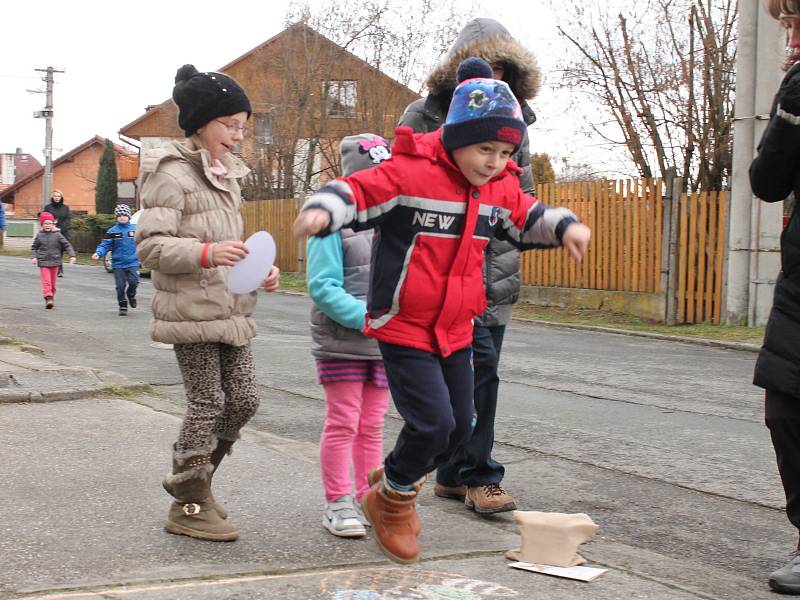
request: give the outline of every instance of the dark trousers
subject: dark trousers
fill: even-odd
[[[65,229],[61,229],[60,232],[69,242],[69,231]],[[63,260],[58,266],[58,276],[62,276],[63,274]],[[63,252],[62,254],[62,259],[63,257]]]
[[[475,426],[469,439],[457,449],[449,460],[438,468],[436,478],[440,484],[452,487],[464,485],[473,487],[502,482],[505,468],[491,457],[494,441],[494,434],[499,382],[498,369],[501,349],[506,326],[485,327],[475,326],[473,335],[474,403],[477,420]]]
[[[395,406],[405,422],[393,449],[387,456],[384,463],[386,476],[394,482],[403,485],[410,485],[447,460],[455,450],[470,434],[474,419],[473,394],[473,378],[470,347],[460,350],[445,358],[422,350],[380,342],[388,383]]]
[[[786,513],[791,523],[800,531],[800,397],[795,397],[775,391],[767,390],[765,398],[765,422],[769,429],[786,498]]]
[[[138,268],[128,268],[126,269],[113,269],[116,287],[117,299],[120,306],[127,306],[129,299],[135,298],[139,281]]]

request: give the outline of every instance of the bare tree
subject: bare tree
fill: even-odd
[[[415,96],[432,66],[455,39],[459,29],[474,10],[474,3],[465,9],[454,0],[435,2],[431,0],[367,0],[354,4],[345,0],[326,2],[315,14],[302,3],[292,5],[286,15],[287,34],[277,58],[276,71],[281,73],[281,79],[268,83],[281,89],[271,89],[270,95],[282,100],[254,107],[253,147],[247,158],[254,170],[245,188],[246,198],[294,197],[315,189],[320,183],[341,173],[337,144],[342,136],[368,131],[390,136],[402,110]],[[342,49],[365,61],[370,76],[350,82],[342,68]],[[386,85],[387,77],[409,88],[405,93],[396,85]]]
[[[601,138],[609,146],[623,146],[638,172],[642,177],[663,176],[673,166],[683,175],[689,189],[722,189],[728,185],[731,167],[733,106],[735,91],[736,32],[738,13],[737,0],[649,0],[616,10],[618,2],[595,2],[588,5],[578,0],[569,0],[562,9],[570,12],[575,26],[557,28],[574,51],[563,65],[564,83],[580,90],[592,101],[605,107],[607,118],[594,121],[589,126],[591,133]]]
[[[571,161],[566,157],[562,157],[558,175],[554,177],[557,183],[564,183],[584,181],[598,181],[602,179],[601,175],[597,171],[593,166],[583,162],[575,162]]]
[[[554,183],[556,179],[555,173],[550,156],[546,153],[535,153],[530,155],[530,159],[533,179],[537,184]]]

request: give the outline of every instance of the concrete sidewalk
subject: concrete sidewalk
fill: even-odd
[[[5,337],[0,336],[0,403],[11,402],[47,402],[83,398],[110,391],[143,391],[147,386],[130,380],[121,374],[78,366],[68,366],[55,363],[46,357],[43,350],[37,347]]]
[[[159,484],[170,463],[168,450],[180,425],[180,416],[161,409],[159,400],[143,395],[126,399],[107,395],[109,376],[89,369],[97,379],[85,398],[71,399],[57,393],[59,377],[79,373],[80,367],[64,368],[22,345],[5,344],[0,358],[20,398],[50,388],[49,403],[0,402],[0,464],[2,468],[0,535],[0,598],[165,598],[398,599],[402,598],[478,600],[496,598],[566,600],[726,598],[744,599],[772,597],[762,582],[670,558],[603,537],[602,524],[597,538],[580,550],[594,564],[610,570],[590,584],[509,569],[502,553],[520,542],[508,514],[483,519],[450,502],[432,499],[432,486],[426,486],[420,499],[422,562],[405,568],[387,561],[372,539],[348,540],[333,537],[321,527],[321,491],[316,445],[248,428],[215,479],[215,496],[227,507],[242,533],[239,541],[225,545],[166,534],[162,527],[170,500]],[[554,471],[544,463],[530,476],[546,495]],[[93,382],[85,372],[60,387],[63,393]],[[113,384],[135,386],[134,381]]]

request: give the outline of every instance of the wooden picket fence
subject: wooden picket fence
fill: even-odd
[[[521,273],[523,285],[545,286],[655,293],[660,291],[662,251],[662,227],[663,205],[661,180],[643,180],[583,182],[539,185],[537,191],[539,198],[548,205],[567,207],[592,229],[592,241],[586,255],[580,264],[576,264],[564,249],[523,253]]]
[[[677,323],[696,323],[701,322],[720,323],[722,311],[722,298],[724,286],[724,264],[726,245],[726,232],[728,201],[726,191],[682,194],[680,198],[677,229],[678,241],[677,266],[678,275],[677,290]]]
[[[276,244],[276,264],[282,271],[291,272],[304,270],[302,260],[305,254],[304,246],[306,240],[299,240],[292,235],[291,226],[298,212],[299,204],[295,199],[247,201],[243,204],[242,213],[244,221],[245,239],[255,231],[264,230],[270,232]]]
[[[583,182],[539,185],[537,192],[540,199],[549,205],[567,207],[592,229],[592,241],[582,263],[576,264],[563,248],[523,253],[521,272],[523,285],[674,295],[675,319],[678,323],[720,322],[724,279],[725,240],[728,198],[726,192],[705,192],[666,198],[662,179],[635,180]],[[296,199],[247,201],[243,208],[246,236],[257,230],[267,230],[274,236],[278,250],[277,264],[283,271],[305,271],[305,240],[298,240],[291,235],[291,226],[300,204]],[[675,242],[672,254],[664,254],[670,252],[670,232]]]

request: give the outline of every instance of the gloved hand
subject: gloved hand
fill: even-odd
[[[777,94],[778,103],[781,109],[795,116],[800,116],[800,63],[794,65],[786,74],[781,84]]]

